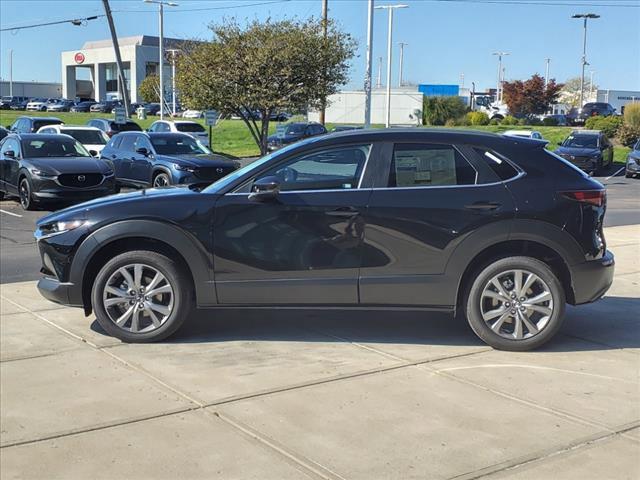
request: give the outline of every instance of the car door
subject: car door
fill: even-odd
[[[358,304],[358,274],[362,252],[363,216],[371,191],[361,180],[368,157],[376,155],[375,144],[345,144],[287,156],[276,165],[260,172],[238,189],[223,196],[217,201],[214,226],[215,283],[219,302],[225,304]],[[274,175],[280,183],[280,193],[273,200],[255,201],[249,197],[254,181]]]
[[[126,183],[134,183],[133,176],[132,164],[135,158],[134,145],[136,139],[134,135],[122,135],[118,149],[114,149],[115,155],[113,159],[116,175],[119,181],[122,181]]]
[[[444,279],[445,268],[457,246],[472,232],[485,224],[513,218],[513,200],[507,189],[490,167],[479,158],[480,154],[471,147],[437,143],[387,143],[384,148],[381,163],[376,167],[382,174],[374,187],[365,217],[365,233],[360,281],[360,300],[363,304],[444,306],[451,301],[450,280]],[[509,231],[505,228],[505,241]]]
[[[607,165],[611,165],[613,161],[613,146],[609,140],[605,135],[601,135],[600,141],[603,146],[602,154],[603,156],[603,164]]]
[[[131,166],[132,170],[132,174],[131,178],[137,182],[144,183],[150,183],[151,179],[151,173],[153,165],[153,150],[151,144],[146,136],[141,134],[137,134],[134,146],[133,158]],[[149,153],[148,155],[144,155],[136,151],[140,148],[145,148]]]
[[[14,138],[8,138],[2,145],[0,152],[0,167],[2,174],[2,190],[3,190],[9,193],[16,193],[17,195],[18,190],[17,186],[18,174],[20,164],[21,152],[19,141]],[[14,156],[12,157],[5,154],[8,151],[14,151]]]

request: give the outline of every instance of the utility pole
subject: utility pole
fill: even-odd
[[[12,65],[13,49],[10,49],[9,52],[9,96],[13,97],[13,82],[12,69]]]
[[[404,50],[404,46],[409,44],[404,42],[400,42],[399,44],[400,48],[399,67],[399,87],[403,87],[403,70]]]
[[[392,41],[393,19],[393,13],[395,9],[403,8],[407,8],[409,5],[399,4],[394,5],[387,5],[375,7],[377,9],[386,9],[388,12],[388,34],[387,57],[387,69],[386,102],[386,119],[385,124],[386,128],[390,128],[391,89],[391,76],[392,54]]]
[[[129,94],[127,87],[119,46],[118,40],[108,0],[103,0],[103,4],[109,26],[114,48],[118,73],[119,83],[122,99],[124,103],[125,115],[128,119],[130,107]]]
[[[376,88],[381,88],[382,84],[381,83],[381,76],[382,62],[383,58],[382,57],[378,57],[378,68],[377,77]]]
[[[327,31],[328,25],[328,0],[322,0],[322,18],[323,40],[323,54],[326,50]],[[321,101],[321,108],[319,118],[320,123],[325,126],[326,104],[326,97],[323,97]],[[325,83],[326,79],[323,78],[323,84]]]
[[[366,129],[371,127],[371,108],[372,66],[373,32],[374,2],[375,0],[368,0],[367,48],[366,55],[366,63],[364,87],[365,93],[365,109],[364,128]]]
[[[546,58],[545,61],[546,61],[545,80],[545,88],[547,87],[549,79],[550,64],[551,58]]]
[[[582,108],[584,101],[584,86],[585,68],[588,63],[586,59],[586,53],[587,31],[587,23],[588,19],[595,19],[600,18],[600,15],[595,14],[591,13],[585,14],[574,14],[571,18],[578,19],[583,19],[583,41],[582,66],[581,81],[580,98],[580,102],[579,106]]]
[[[493,55],[498,57],[498,63],[497,82],[496,101],[499,102],[501,101],[501,87],[502,81],[501,83],[502,67],[502,57],[510,54],[507,52],[494,52]]]
[[[594,101],[593,97],[594,85],[594,75],[595,71],[591,69],[590,74],[590,97],[591,101]]]
[[[176,115],[176,86],[175,82],[176,72],[176,54],[181,51],[177,49],[168,49],[167,51],[171,53],[172,65],[172,116],[175,117]]]
[[[465,74],[463,73],[460,74],[461,83],[461,87],[464,87],[465,78]]]

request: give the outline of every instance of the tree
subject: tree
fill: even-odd
[[[577,107],[580,101],[581,81],[581,77],[575,77],[567,80],[561,90],[559,98],[561,102],[571,106],[572,107]],[[590,84],[590,80],[588,77],[585,81],[584,91],[585,93],[585,102],[593,88],[593,91],[597,91],[598,87],[596,84],[592,85]]]
[[[201,109],[214,108],[222,114],[236,114],[244,121],[262,154],[266,154],[269,122],[270,115],[275,112],[320,107],[322,99],[336,92],[339,86],[345,84],[348,79],[349,60],[353,57],[356,44],[351,35],[340,31],[332,21],[328,22],[326,39],[323,35],[322,23],[314,18],[306,21],[290,20],[260,22],[256,20],[243,27],[233,20],[227,23],[209,25],[215,37],[212,41],[192,43],[178,59],[176,81],[181,94],[182,103],[191,108]]]
[[[504,101],[508,106],[511,113],[515,115],[524,115],[541,114],[547,111],[551,105],[557,102],[562,84],[556,84],[555,79],[550,79],[546,87],[544,78],[535,73],[530,79],[524,81],[518,80],[511,82],[504,82],[503,89]]]
[[[143,100],[148,103],[159,103],[160,101],[159,90],[160,92],[159,76],[152,74],[145,77],[138,87],[139,94]]]
[[[425,96],[423,100],[423,116],[424,124],[429,125],[444,125],[449,120],[456,120],[465,115],[467,110],[466,106],[461,98],[457,96],[452,96],[448,97],[442,96],[433,96],[431,97]]]

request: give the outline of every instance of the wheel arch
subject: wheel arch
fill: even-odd
[[[153,185],[153,182],[156,176],[161,173],[164,173],[168,175],[172,183],[175,183],[175,180],[169,167],[165,165],[159,164],[155,164],[157,165],[153,165],[151,172],[150,179],[150,184]]]

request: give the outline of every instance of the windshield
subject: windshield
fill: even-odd
[[[176,129],[181,132],[204,132],[205,130],[200,124],[196,123],[176,123]]]
[[[598,148],[598,137],[590,135],[572,135],[567,138],[563,144],[563,146],[567,147],[580,148]]]
[[[73,139],[51,138],[45,139],[22,140],[23,156],[26,158],[51,157],[89,157],[91,156],[85,148],[79,143]]]
[[[44,126],[51,125],[58,125],[63,123],[62,121],[58,120],[35,120],[33,123],[33,127],[35,131],[40,128]]]
[[[210,154],[211,152],[203,145],[198,141],[187,135],[181,136],[151,136],[151,142],[157,154],[167,155]]]
[[[82,144],[97,145],[105,145],[108,139],[101,131],[93,130],[87,130],[81,129],[75,130],[65,129],[60,131],[61,133],[69,135],[75,139]]]

